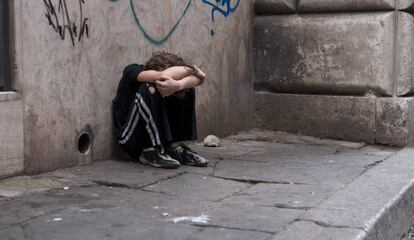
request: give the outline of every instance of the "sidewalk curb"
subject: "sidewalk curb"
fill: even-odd
[[[365,240],[378,240],[401,239],[401,234],[407,232],[412,224],[414,223],[414,171],[413,173],[413,177],[407,184],[403,186],[399,193],[392,198],[374,217],[369,220],[365,229],[366,235],[358,239]],[[410,158],[409,153],[411,153],[412,166],[414,163],[414,148],[405,148],[396,154],[395,158],[404,157],[406,161]]]
[[[399,240],[410,228],[414,221],[414,148],[405,148],[371,167],[325,199],[316,207],[308,211],[276,235],[274,239],[280,240],[291,239],[299,239],[299,236],[307,236],[307,239],[342,240]]]

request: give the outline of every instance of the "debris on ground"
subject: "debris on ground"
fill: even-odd
[[[219,147],[221,143],[221,141],[217,136],[213,135],[208,135],[203,141],[203,145],[207,147]]]

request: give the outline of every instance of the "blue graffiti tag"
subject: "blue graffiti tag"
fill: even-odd
[[[148,33],[146,29],[142,24],[140,20],[140,16],[138,15],[136,5],[137,0],[130,0],[130,6],[133,16],[139,30],[143,33],[145,38],[150,42],[155,45],[161,45],[165,43],[172,35],[175,31],[187,13],[193,1],[194,0],[188,0],[187,5],[178,19],[172,27],[164,36],[160,38],[156,38]],[[212,9],[211,10],[211,14],[212,22],[215,22],[215,16],[217,12],[221,14],[226,18],[232,13],[236,11],[240,4],[240,0],[236,0],[236,1],[233,5],[231,0],[200,0],[205,4],[209,5]],[[211,35],[214,36],[214,30],[211,30]],[[113,2],[117,2],[120,0],[109,0]]]
[[[187,6],[186,7],[182,13],[180,17],[174,25],[167,34],[159,39],[157,39],[151,36],[142,25],[140,21],[137,13],[135,9],[134,1],[130,0],[131,7],[134,17],[135,20],[139,29],[141,30],[145,37],[147,39],[152,43],[156,45],[160,45],[164,43],[169,39],[176,29],[186,14],[191,5],[192,1],[193,0],[188,0]]]
[[[233,7],[231,1],[232,0],[202,0],[202,2],[212,7],[211,13],[212,21],[215,22],[215,13],[217,12],[221,14],[226,18],[232,13],[236,11],[240,3],[240,0],[237,0],[237,1]],[[211,30],[211,35],[214,36],[214,30]]]
[[[161,45],[165,43],[171,36],[175,31],[182,20],[187,13],[192,3],[192,0],[188,0],[188,2],[184,10],[177,21],[167,33],[167,34],[160,38],[156,38],[150,35],[146,29],[142,24],[140,20],[140,18],[136,10],[136,4],[134,0],[130,0],[130,5],[134,19],[136,23],[139,30],[143,33],[145,38],[150,42],[155,45]],[[119,1],[117,0],[111,0],[109,1],[115,2]]]

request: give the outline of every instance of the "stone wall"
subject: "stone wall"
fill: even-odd
[[[207,73],[208,77],[205,85],[197,90],[198,96],[197,102],[199,137],[209,134],[225,135],[245,128],[251,124],[251,113],[253,109],[251,35],[252,3],[248,1],[225,1],[221,7],[214,7],[207,3],[215,1],[173,0],[89,0],[81,1],[57,0],[39,1],[15,0],[10,7],[13,15],[12,24],[12,88],[22,94],[24,110],[24,159],[26,172],[32,173],[108,158],[118,154],[112,136],[111,105],[123,68],[130,63],[144,63],[154,51],[166,50],[182,55],[186,60],[199,66]],[[91,139],[91,149],[85,155],[79,152],[78,139],[82,133],[88,133]]]
[[[412,13],[414,1],[382,0],[256,0],[254,4],[257,15],[254,22],[254,36],[255,86],[257,92],[257,112],[260,119],[260,126],[277,130],[282,130],[317,136],[402,146],[409,144],[414,133],[411,128],[414,115],[410,110],[412,103],[410,96],[414,93],[414,19]],[[272,117],[269,112],[269,106],[260,106],[265,103],[270,104],[269,99],[277,99]],[[277,106],[291,106],[288,111],[278,111]],[[279,119],[292,120],[287,124]],[[288,117],[294,115],[298,118]],[[385,111],[382,106],[387,106]]]

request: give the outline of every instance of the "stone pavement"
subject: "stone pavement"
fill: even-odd
[[[408,148],[404,150],[332,141],[288,141],[284,143],[255,141],[245,135],[225,140],[220,148],[206,148],[199,145],[193,145],[197,151],[210,159],[209,167],[201,169],[184,166],[176,170],[155,169],[128,161],[105,161],[30,177],[17,177],[0,181],[0,240],[89,240],[116,239],[123,240],[150,239],[193,240],[216,239],[266,240],[315,239],[349,240],[354,239],[401,239],[409,229],[414,217],[414,191],[413,187],[414,165],[414,150]]]

